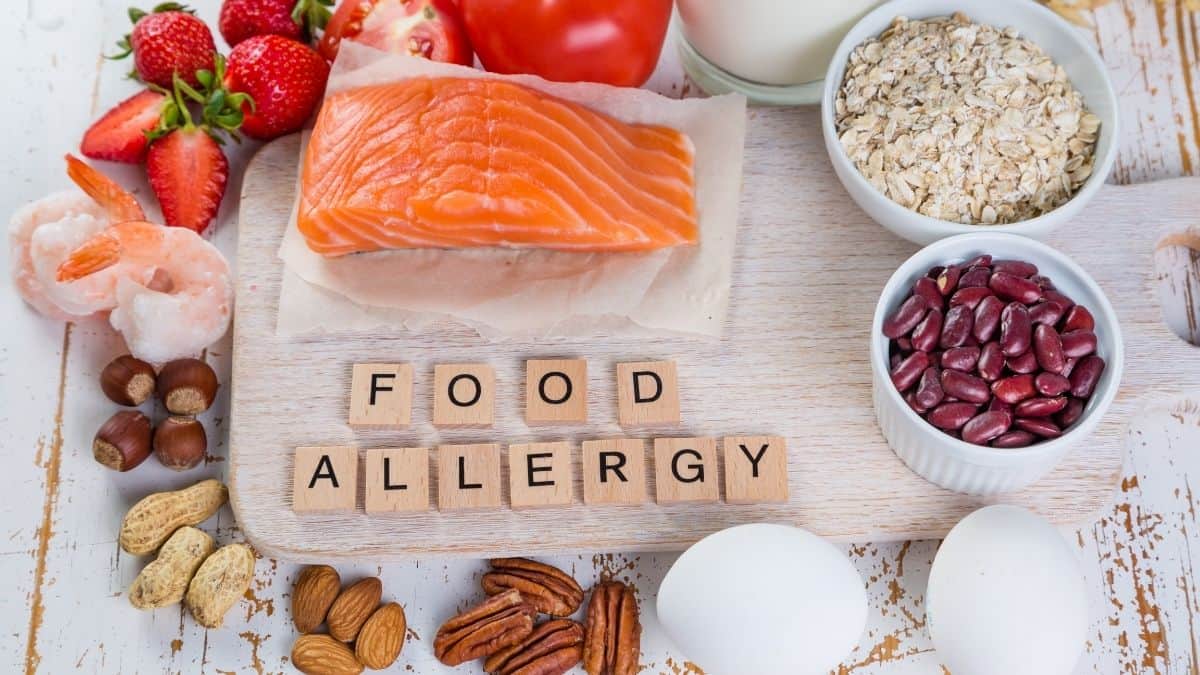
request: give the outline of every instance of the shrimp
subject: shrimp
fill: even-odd
[[[58,267],[56,278],[59,283],[77,283],[99,274],[113,274],[115,278],[115,305],[109,317],[111,325],[123,335],[131,353],[138,358],[157,363],[197,354],[223,336],[228,328],[232,314],[233,290],[229,263],[217,248],[194,232],[184,228],[171,228],[143,221],[129,221],[113,225],[92,237],[68,255]]]

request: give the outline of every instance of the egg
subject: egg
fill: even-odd
[[[929,631],[939,660],[955,675],[1065,675],[1071,673],[1085,645],[1087,626],[1087,589],[1077,557],[1057,528],[1038,516],[1015,506],[997,505],[981,508],[958,523],[947,535],[935,557],[928,580],[926,606]]]
[[[657,595],[657,617],[678,650],[710,675],[774,675],[826,675],[858,644],[867,620],[867,598],[863,580],[844,552],[806,530],[778,524],[749,524],[726,529],[702,539],[682,554],[665,576]]]

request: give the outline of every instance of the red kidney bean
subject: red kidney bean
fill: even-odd
[[[985,286],[980,287],[960,287],[950,298],[949,303],[951,307],[964,305],[973,310],[979,305],[982,300],[987,297],[993,296],[993,292]]]
[[[973,324],[973,314],[970,308],[964,305],[958,305],[950,308],[945,317],[942,328],[939,344],[943,349],[962,346],[970,334]]]
[[[912,410],[922,415],[929,409],[920,405],[915,396],[915,390],[910,390],[905,392],[902,397]]]
[[[981,300],[975,309],[972,334],[979,342],[986,342],[991,339],[999,325],[1001,313],[1004,307],[1004,303],[992,294]]]
[[[989,282],[989,287],[996,295],[1005,300],[1020,302],[1026,305],[1036,302],[1042,298],[1044,292],[1037,284],[1027,279],[1002,272],[998,272],[993,274]]]
[[[895,369],[899,365],[903,358],[903,357],[899,351],[894,351],[889,357],[889,372]]]
[[[907,354],[913,350],[912,340],[907,337],[902,337],[895,340],[895,344],[902,354]]]
[[[1064,408],[1068,402],[1068,398],[1063,396],[1050,398],[1043,397],[1028,399],[1016,405],[1014,409],[1014,413],[1018,418],[1025,417],[1046,417],[1058,412]]]
[[[978,377],[954,370],[942,370],[941,375],[941,384],[945,393],[966,402],[980,404],[987,403],[991,397],[987,383]]]
[[[1043,299],[1056,302],[1062,306],[1067,310],[1075,306],[1075,302],[1069,297],[1057,290],[1047,289],[1043,291]]]
[[[1079,359],[1074,357],[1068,357],[1065,365],[1063,370],[1060,374],[1065,377],[1069,378],[1077,364]]]
[[[1085,408],[1085,404],[1084,400],[1072,397],[1065,408],[1056,415],[1055,418],[1061,428],[1066,429],[1075,424],[1082,416]]]
[[[961,275],[959,282],[959,289],[988,286],[989,281],[992,273],[990,269],[986,267],[976,267],[968,269],[968,271]]]
[[[1075,305],[1066,312],[1061,328],[1062,332],[1069,332],[1077,330],[1084,330],[1093,331],[1095,327],[1094,317],[1086,307],[1079,305]]]
[[[992,411],[993,410],[1004,411],[1011,414],[1013,410],[1013,406],[1010,404],[1005,402],[998,398],[993,398],[986,407],[986,410]]]
[[[1039,364],[1044,370],[1054,373],[1060,373],[1065,365],[1065,356],[1062,342],[1056,330],[1052,327],[1040,323],[1034,331],[1033,344],[1035,355]]]
[[[922,277],[915,282],[912,291],[913,295],[922,297],[930,308],[942,309],[944,300],[934,280],[927,277]]]
[[[963,372],[970,373],[975,367],[981,353],[980,348],[965,346],[948,349],[941,354],[940,362],[943,368],[947,368]]]
[[[1018,302],[1011,302],[1002,310],[1000,328],[1000,345],[1003,353],[1007,356],[1018,356],[1024,353],[1029,349],[1032,337],[1032,326],[1027,308]]]
[[[1019,417],[1014,420],[1014,425],[1020,429],[1044,438],[1054,438],[1062,435],[1062,429],[1051,420],[1044,418],[1025,418]]]
[[[925,317],[914,329],[911,335],[911,343],[913,348],[925,352],[931,351],[937,347],[943,326],[943,315],[941,309],[935,308],[929,310]]]
[[[930,357],[926,352],[915,351],[900,362],[891,372],[892,381],[899,391],[903,392],[912,386],[930,364]]]
[[[1022,374],[1003,378],[992,383],[991,390],[997,399],[1009,404],[1016,404],[1027,399],[1034,397],[1037,393],[1034,376],[1030,374]]]
[[[916,296],[910,296],[900,306],[897,311],[883,322],[883,333],[886,337],[894,339],[908,334],[923,318],[928,308],[923,298]]]
[[[924,370],[915,391],[915,401],[925,409],[930,409],[941,403],[945,396],[940,380],[938,368],[932,366]]]
[[[962,440],[971,443],[983,445],[1006,432],[1012,424],[1012,416],[1006,411],[986,411],[975,416],[962,427]]]
[[[1006,360],[1006,366],[1015,373],[1023,374],[1034,373],[1038,368],[1036,357],[1032,350],[1025,351],[1025,353],[1015,357],[1011,357]]]
[[[1097,344],[1097,338],[1094,332],[1083,329],[1079,329],[1062,333],[1061,337],[1063,353],[1069,357],[1083,357],[1095,352]]]
[[[1068,391],[1071,387],[1069,379],[1063,375],[1050,372],[1043,372],[1038,374],[1034,380],[1034,384],[1037,392],[1044,396],[1053,397],[1058,396]]]
[[[1005,273],[1014,276],[1024,278],[1028,278],[1038,274],[1038,269],[1036,265],[1028,262],[1016,260],[996,260],[993,264],[994,271],[998,273]]]
[[[1082,358],[1078,363],[1069,378],[1072,386],[1071,393],[1074,397],[1086,399],[1090,397],[1106,366],[1105,361],[1097,355],[1093,354]]]
[[[1031,322],[1035,324],[1044,324],[1052,326],[1056,325],[1061,319],[1065,311],[1061,305],[1054,301],[1046,301],[1033,306],[1029,311]]]
[[[944,266],[934,266],[929,269],[926,276],[936,281],[936,280],[941,274],[945,268]]]
[[[965,267],[969,268],[976,267],[988,267],[992,265],[992,256],[988,254],[982,254],[972,259],[965,264]]]
[[[984,345],[977,363],[977,369],[979,374],[984,380],[993,381],[997,379],[1002,375],[1005,364],[1005,360],[1000,347],[998,343],[993,341]]]
[[[944,430],[959,429],[976,415],[977,405],[963,402],[944,402],[928,413],[927,420],[934,426]]]
[[[1014,430],[1007,432],[996,438],[991,442],[991,446],[997,448],[1016,448],[1025,447],[1033,443],[1036,439],[1035,435],[1023,430]]]
[[[959,280],[961,275],[961,268],[955,265],[947,265],[939,275],[936,281],[939,289],[943,296],[949,296],[957,289]]]
[[[1055,286],[1049,278],[1043,275],[1035,275],[1030,278],[1044,291],[1047,290],[1056,290]]]

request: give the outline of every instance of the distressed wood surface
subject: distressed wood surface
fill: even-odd
[[[0,449],[8,460],[0,509],[0,573],[7,582],[0,596],[0,671],[33,673],[294,672],[286,658],[294,636],[287,614],[288,593],[299,566],[262,558],[251,590],[219,630],[204,631],[176,607],[145,614],[130,609],[123,594],[146,560],[123,555],[116,545],[117,524],[125,509],[146,492],[224,473],[226,395],[204,419],[214,443],[209,464],[186,475],[175,475],[149,463],[130,474],[118,476],[95,465],[88,450],[92,432],[113,410],[95,386],[100,367],[122,347],[106,326],[91,323],[70,327],[35,316],[11,291],[5,257],[0,255],[0,315],[7,319],[0,343]],[[1200,583],[1200,494],[1200,409],[1186,402],[1162,400],[1134,421],[1116,501],[1088,526],[1072,531],[1092,594],[1092,631],[1077,673],[1199,673]],[[11,3],[10,20],[0,24],[0,44],[14,101],[2,112],[0,212],[10,213],[24,202],[66,185],[60,158],[91,119],[135,90],[122,76],[127,66],[100,61],[128,26],[124,1],[30,0]],[[1200,161],[1198,18],[1175,2],[1124,0],[1081,14],[1112,72],[1126,121],[1115,181],[1137,183],[1197,173]],[[872,606],[866,636],[836,674],[943,675],[924,629],[923,595],[936,540],[883,544],[852,544],[844,547],[866,581]],[[481,560],[413,561],[383,565],[366,560],[338,566],[344,578],[381,573],[387,596],[405,604],[413,632],[396,669],[420,673],[473,671],[441,669],[430,656],[432,635],[442,619],[477,598]],[[585,587],[603,572],[638,586],[646,628],[642,659],[646,672],[676,675],[699,672],[665,640],[653,612],[654,591],[675,555],[587,553],[547,559],[571,571]],[[1168,246],[1157,252],[1157,286],[1171,328],[1196,342],[1200,283],[1200,247]],[[237,186],[233,184],[214,240],[230,254],[233,250]],[[652,85],[667,94],[693,93],[668,56]],[[222,543],[242,538],[227,509],[202,526]],[[105,170],[152,201],[138,170],[106,165]],[[211,349],[208,358],[228,382],[228,344]],[[192,0],[201,17],[215,24],[219,0]],[[235,176],[253,146],[231,150]]]

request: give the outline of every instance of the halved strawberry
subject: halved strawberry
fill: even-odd
[[[140,163],[144,159],[149,141],[147,135],[157,126],[166,95],[150,90],[145,90],[122,102],[91,125],[85,133],[80,145],[80,152],[90,158],[135,164]]]
[[[146,160],[146,171],[149,182],[160,204],[165,222],[169,226],[185,227],[201,234],[215,219],[226,188],[228,176],[228,163],[219,145],[205,129],[189,124],[168,133],[151,144]]]

